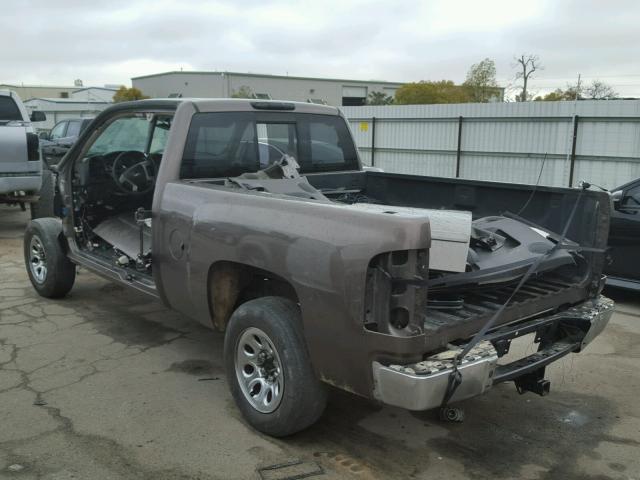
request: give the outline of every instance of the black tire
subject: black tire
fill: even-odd
[[[42,172],[42,183],[38,201],[30,204],[31,219],[54,217],[54,204],[55,188],[54,181],[55,181],[53,173],[45,167]]]
[[[230,318],[225,335],[224,356],[227,379],[236,404],[249,424],[261,432],[276,437],[291,435],[308,427],[317,421],[325,409],[327,396],[326,387],[317,378],[312,368],[304,339],[300,309],[293,301],[280,297],[263,297],[246,302],[239,306]],[[282,364],[281,373],[284,383],[278,406],[274,411],[267,413],[260,412],[252,405],[243,392],[239,377],[236,373],[236,359],[239,342],[244,333],[258,329],[266,334],[273,345]]]
[[[62,226],[60,220],[53,218],[42,218],[29,221],[24,237],[24,252],[25,264],[31,283],[39,295],[48,298],[62,298],[71,290],[75,280],[76,272],[76,266],[69,260],[63,247],[65,241],[62,232]],[[39,267],[44,266],[44,271]]]

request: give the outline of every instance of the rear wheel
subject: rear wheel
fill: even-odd
[[[315,423],[324,410],[326,403],[326,388],[316,377],[311,365],[304,340],[299,307],[292,301],[279,297],[263,297],[243,303],[231,316],[225,336],[225,364],[228,382],[235,400],[245,419],[255,428],[264,433],[278,437],[293,434]]]
[[[63,248],[62,228],[59,220],[52,218],[42,218],[31,221],[28,225],[24,237],[24,251],[25,265],[32,285],[41,296],[49,298],[59,298],[65,296],[71,289],[75,280],[76,270],[75,266],[68,258]]]

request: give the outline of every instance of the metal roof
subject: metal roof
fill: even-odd
[[[36,100],[43,101],[51,103],[61,103],[70,104],[74,103],[79,104],[109,104],[113,102],[94,100],[81,100],[73,98],[47,98],[35,97],[29,99],[24,102],[25,104],[32,101]]]
[[[371,79],[369,80],[361,80],[328,78],[296,76],[267,74],[221,71],[169,71],[159,73],[140,76],[136,77],[132,77],[132,80],[157,77],[176,74],[181,75],[188,75],[197,74],[201,75],[236,76],[245,76],[261,78],[271,78],[280,79],[301,80],[324,81],[348,83],[371,83],[395,85],[402,85],[408,82],[395,82]]]
[[[103,90],[115,92],[118,91],[118,88],[104,87],[98,87],[91,86],[87,87],[83,87],[73,91],[72,93],[76,93],[87,90]]]
[[[46,85],[41,85],[23,84],[19,84],[1,83],[0,86],[18,88],[43,88],[66,89],[75,89],[78,87],[74,86],[68,86]]]

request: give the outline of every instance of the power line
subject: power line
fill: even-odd
[[[611,86],[622,87],[640,87],[640,83],[631,84],[627,84],[613,83],[607,82],[606,84]],[[539,88],[553,88],[558,86],[558,84],[555,84],[551,86],[549,85],[543,85],[538,83],[532,82],[528,85],[536,86]]]
[[[596,79],[605,78],[632,77],[640,77],[640,73],[635,74],[627,74],[605,75],[583,75],[582,78],[592,78]],[[559,77],[555,77],[539,76],[535,75],[537,76],[531,77],[540,80],[563,80],[575,78],[570,76]],[[507,77],[502,77],[503,80]]]

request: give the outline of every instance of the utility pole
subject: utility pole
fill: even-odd
[[[577,101],[580,94],[581,79],[581,75],[579,72],[578,77],[576,89],[574,100],[574,116],[576,113]]]

